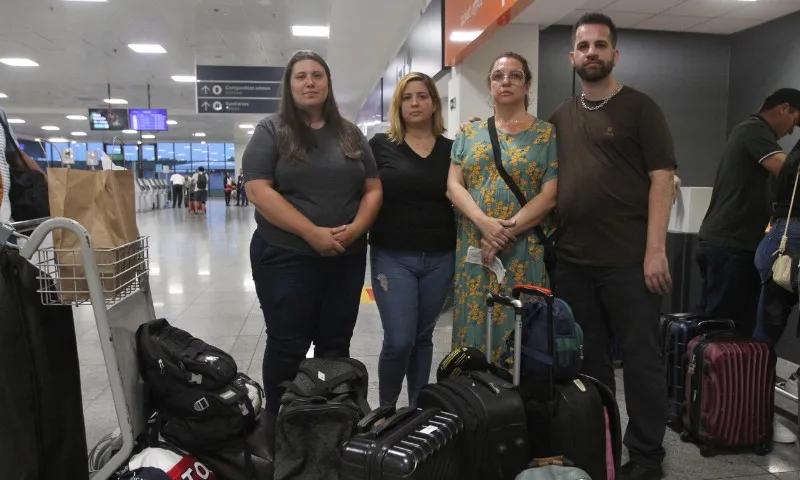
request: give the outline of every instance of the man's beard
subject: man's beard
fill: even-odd
[[[599,68],[590,71],[587,66],[581,67],[574,67],[574,69],[581,79],[588,82],[597,82],[609,76],[615,67],[614,61],[605,62],[598,60]]]

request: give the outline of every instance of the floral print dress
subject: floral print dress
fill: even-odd
[[[480,249],[481,233],[467,218],[459,214],[456,260],[453,337],[453,348],[472,347],[485,351],[486,329],[486,312],[485,297],[488,292],[509,294],[518,282],[548,287],[549,283],[543,261],[543,249],[532,229],[517,237],[516,241],[498,255],[506,271],[502,286],[498,283],[496,275],[489,268],[465,261],[470,246]],[[521,209],[516,198],[497,171],[494,161],[491,142],[486,121],[469,123],[457,137],[452,148],[452,161],[462,168],[466,188],[483,212],[494,218],[509,219]],[[544,183],[557,178],[558,166],[555,127],[544,121],[536,119],[528,129],[512,135],[498,131],[503,166],[529,201],[539,194]],[[495,362],[505,349],[505,340],[514,327],[514,314],[507,309],[496,306],[493,312],[493,358]],[[541,226],[548,235],[555,226],[550,215]]]

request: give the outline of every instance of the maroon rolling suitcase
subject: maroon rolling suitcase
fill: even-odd
[[[701,446],[701,455],[708,457],[719,451],[734,450],[751,450],[760,455],[766,454],[770,449],[773,429],[776,353],[767,343],[739,336],[730,332],[697,336],[691,340],[687,349],[686,397],[683,420],[685,429],[681,440],[698,442]]]

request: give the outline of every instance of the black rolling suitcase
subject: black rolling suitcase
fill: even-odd
[[[513,307],[515,311],[515,322],[514,375],[511,383],[489,372],[477,371],[467,371],[423,388],[417,401],[420,407],[434,407],[457,414],[464,423],[465,430],[460,442],[462,464],[459,479],[489,480],[514,479],[519,473],[527,468],[531,458],[524,404],[515,387],[519,381],[521,348],[522,306],[521,301],[493,294],[487,294],[487,352],[491,352],[491,311],[495,304]]]
[[[662,339],[664,343],[664,360],[665,358],[668,408],[667,424],[677,431],[683,431],[683,409],[686,398],[685,392],[686,374],[686,353],[689,342],[696,336],[717,331],[736,331],[735,321],[704,314],[692,314],[685,313],[664,315],[661,318]]]
[[[460,468],[463,452],[458,450],[458,439],[462,432],[463,424],[456,415],[444,412],[437,408],[424,409],[409,407],[395,411],[395,407],[382,407],[367,415],[358,425],[359,433],[345,443],[342,449],[342,461],[339,480],[460,480]]]
[[[524,400],[529,431],[531,439],[531,458],[543,458],[563,456],[596,480],[613,479],[619,470],[622,450],[622,439],[619,409],[613,393],[596,379],[581,374],[573,378],[555,381],[552,367],[547,382],[522,377],[519,389],[520,394]],[[513,289],[513,296],[518,299],[524,294],[542,298],[548,306],[548,353],[552,357],[554,337],[553,333],[552,306],[555,298],[550,290],[526,285],[519,285]]]

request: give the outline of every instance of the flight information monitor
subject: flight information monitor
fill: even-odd
[[[167,109],[129,109],[129,127],[134,130],[141,131],[164,131],[168,130],[167,121]]]
[[[129,128],[128,123],[128,109],[99,108],[100,109],[89,109],[90,130],[95,130],[118,131],[124,130]]]

